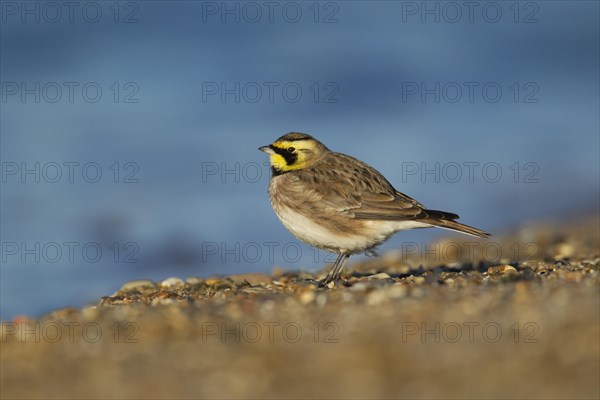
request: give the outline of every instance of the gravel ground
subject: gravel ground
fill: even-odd
[[[404,248],[404,252],[392,252],[351,265],[342,281],[323,289],[315,282],[325,274],[275,269],[272,275],[252,274],[208,278],[170,278],[163,282],[139,281],[125,283],[121,290],[84,309],[62,309],[36,320],[21,318],[2,324],[1,359],[1,398],[361,398],[600,398],[600,293],[599,288],[600,246],[599,217],[563,224],[535,224],[483,241],[454,236],[424,249]]]

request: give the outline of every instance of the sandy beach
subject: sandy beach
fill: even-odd
[[[393,252],[363,262],[351,263],[343,281],[322,289],[317,283],[326,269],[317,274],[275,268],[272,275],[253,274],[199,278],[170,278],[163,282],[137,281],[124,283],[122,289],[84,309],[60,309],[37,320],[22,317],[2,324],[1,363],[2,398],[402,398],[597,398],[600,394],[600,335],[599,246],[598,216],[563,224],[531,224],[473,246],[469,240],[453,236],[439,243],[438,252],[411,251],[409,255]],[[490,257],[490,242],[503,251],[500,259]]]

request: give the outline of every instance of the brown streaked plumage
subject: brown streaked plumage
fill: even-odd
[[[396,190],[381,173],[362,161],[347,155],[330,151],[325,145],[307,134],[292,132],[259,149],[270,154],[272,173],[269,188],[269,194],[272,206],[283,224],[299,239],[315,247],[340,254],[323,283],[340,278],[345,264],[351,254],[369,252],[399,230],[436,226],[480,237],[488,237],[487,233],[456,221],[460,216],[452,213],[427,209],[414,199]]]

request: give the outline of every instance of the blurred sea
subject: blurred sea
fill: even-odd
[[[2,2],[0,34],[1,232],[0,318],[9,319],[21,314],[36,316],[61,306],[80,306],[114,292],[127,280],[270,271],[274,267],[320,269],[326,256],[300,244],[278,221],[268,202],[266,157],[256,149],[290,130],[311,133],[334,150],[354,155],[376,167],[399,189],[432,208],[456,212],[465,223],[496,233],[531,220],[566,218],[598,210],[600,170],[599,150],[599,2],[581,1],[484,2],[469,17],[467,8],[451,8],[444,2],[347,1],[332,2],[278,2],[271,15],[266,2],[135,1],[131,2],[97,2],[93,6],[76,8],[72,16],[57,2],[61,16],[42,2]],[[448,234],[441,230],[402,232],[387,242],[381,250],[399,248],[403,241],[424,242]]]

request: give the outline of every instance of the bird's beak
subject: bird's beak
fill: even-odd
[[[269,145],[265,146],[259,147],[259,150],[266,153],[270,154],[274,154],[275,153],[272,148]]]

